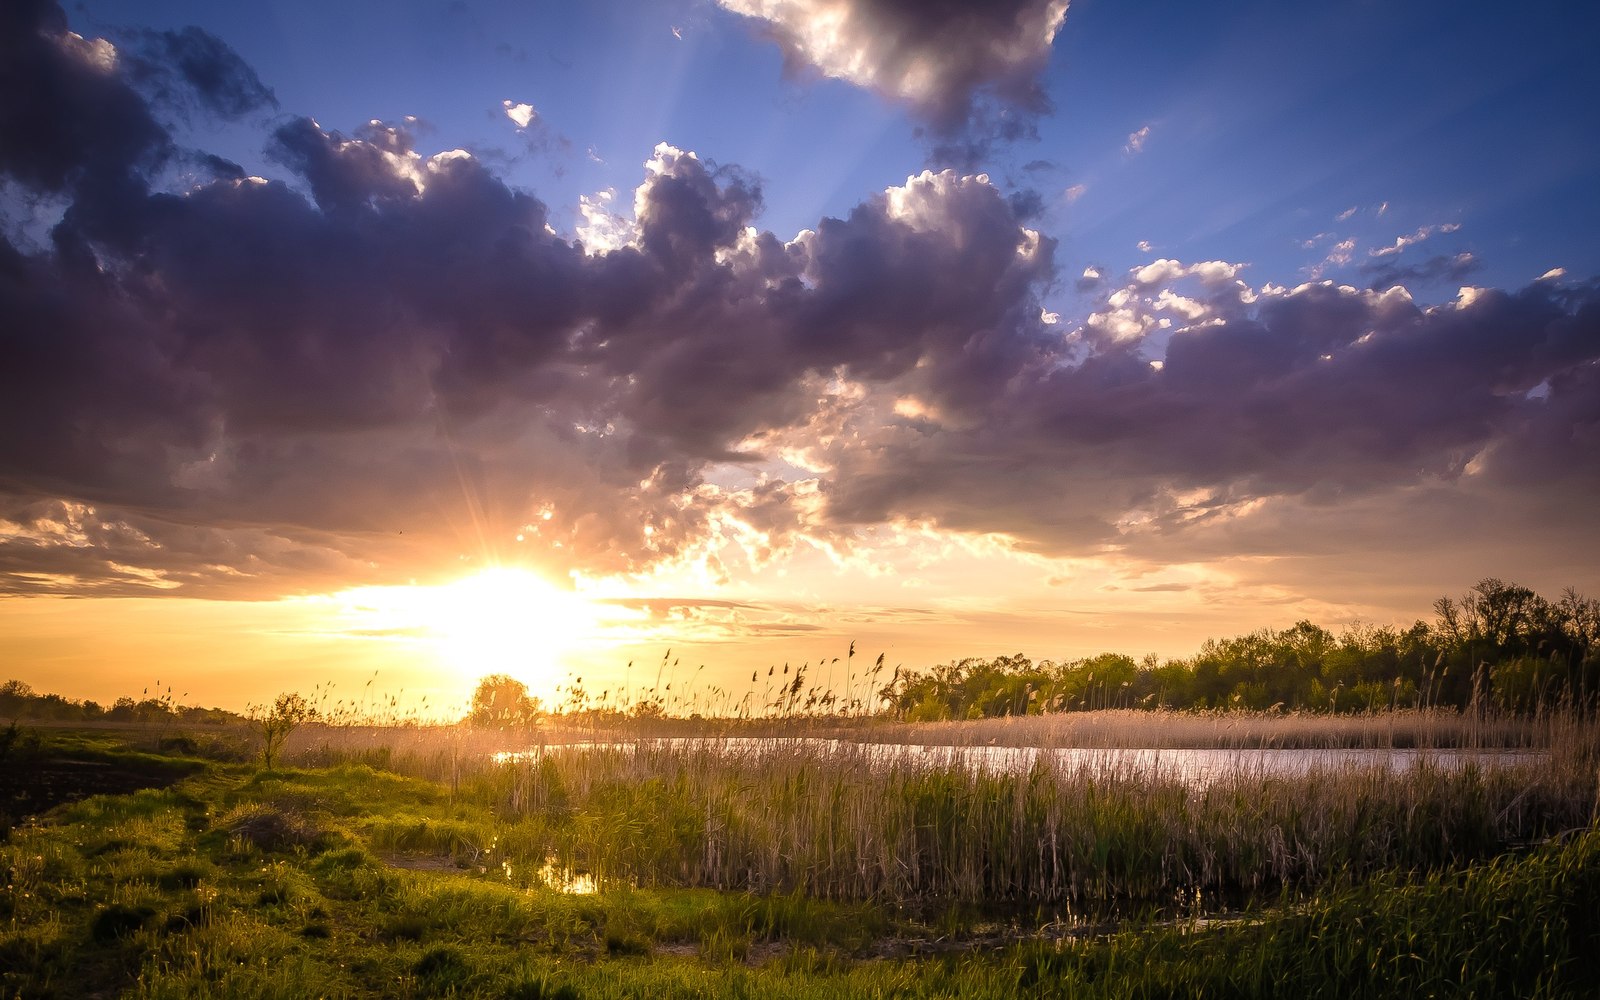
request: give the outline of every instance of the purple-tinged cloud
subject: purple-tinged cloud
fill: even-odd
[[[1028,228],[1025,209],[980,175],[927,171],[787,239],[757,227],[763,191],[753,178],[664,143],[654,149],[633,192],[590,207],[608,221],[573,238],[554,231],[546,205],[462,150],[423,153],[409,127],[371,122],[347,134],[304,118],[280,121],[268,149],[288,179],[252,178],[230,169],[181,191],[151,190],[171,143],[114,50],[70,34],[57,10],[40,8],[6,39],[4,134],[39,141],[0,147],[0,169],[11,187],[66,205],[44,246],[0,237],[0,588],[14,592],[270,594],[450,576],[493,559],[603,573],[646,569],[729,539],[760,563],[807,539],[843,552],[888,523],[1002,535],[1039,552],[1177,559],[1403,549],[1495,524],[1528,552],[1558,560],[1595,536],[1580,517],[1600,491],[1600,289],[1552,275],[1520,291],[1468,290],[1447,304],[1422,305],[1403,288],[1252,285],[1242,264],[1161,258],[1117,278],[1096,267],[1078,286],[1095,300],[1081,323],[1046,322],[1042,302],[1058,283],[1053,240]]]
[[[55,194],[85,183],[81,197],[91,197],[106,188],[134,182],[134,171],[155,166],[172,151],[170,138],[120,72],[120,57],[114,46],[102,39],[88,40],[68,30],[65,16],[52,0],[19,0],[0,6],[0,169],[27,187]]]
[[[1408,247],[1419,244],[1440,233],[1448,234],[1456,232],[1460,229],[1460,223],[1448,223],[1444,224],[1423,226],[1411,233],[1398,236],[1392,244],[1369,251],[1369,257],[1380,258],[1393,256],[1402,252]]]
[[[907,104],[932,132],[935,161],[969,167],[991,140],[1011,141],[1033,134],[1033,120],[1051,108],[1038,80],[1067,9],[1067,0],[1003,0],[994,3],[963,0],[923,3],[906,0],[718,0],[727,9],[758,20],[783,49],[790,70],[804,69],[849,82]]]
[[[1103,549],[1176,552],[1218,520],[1248,520],[1264,504],[1322,507],[1332,530],[1341,526],[1333,499],[1398,498],[1425,485],[1474,497],[1476,503],[1505,507],[1530,490],[1572,511],[1587,509],[1596,484],[1583,455],[1595,455],[1594,372],[1600,360],[1600,298],[1595,289],[1562,290],[1536,285],[1518,293],[1485,292],[1432,308],[1419,307],[1399,288],[1382,294],[1326,284],[1256,290],[1219,281],[1211,295],[1185,296],[1133,273],[1129,284],[1107,296],[1107,311],[1135,313],[1133,337],[1103,336],[1090,322],[1076,333],[1088,353],[1073,365],[1054,357],[1015,372],[981,423],[881,421],[834,433],[850,445],[825,451],[827,513],[855,523],[900,519],[1016,536],[1024,545],[1059,554]],[[1278,537],[1253,551],[1281,555],[1316,543]],[[1538,490],[1496,473],[1514,457]],[[1430,515],[1401,506],[1390,511],[1397,525]],[[937,413],[943,400],[934,392],[918,397],[922,410]],[[1168,266],[1161,277],[1191,278]]]
[[[1481,261],[1469,250],[1452,255],[1435,255],[1419,263],[1401,265],[1386,259],[1365,262],[1359,269],[1361,274],[1369,280],[1371,289],[1378,290],[1402,284],[1427,284],[1441,282],[1459,283],[1481,268]]]
[[[190,26],[177,31],[145,32],[138,36],[139,45],[132,69],[133,78],[156,89],[161,103],[181,105],[190,98],[204,111],[226,119],[237,119],[255,111],[277,108],[276,97],[244,60],[225,43],[201,29]]]

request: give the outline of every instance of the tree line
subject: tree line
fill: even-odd
[[[39,694],[26,682],[13,679],[0,684],[0,718],[66,722],[111,722],[147,725],[152,724],[219,725],[246,721],[245,717],[223,709],[179,705],[169,689],[152,695],[147,688],[139,700],[129,696],[118,697],[109,707],[93,700],[76,700],[52,693]]]
[[[1113,653],[1065,662],[1035,661],[1021,655],[963,659],[920,672],[900,672],[878,693],[889,714],[907,721],[962,719],[1110,708],[1224,709],[1362,712],[1380,709],[1488,705],[1518,713],[1562,702],[1592,709],[1600,698],[1600,602],[1569,589],[1557,600],[1549,601],[1527,588],[1488,577],[1458,598],[1439,598],[1433,622],[1419,620],[1408,628],[1356,624],[1336,634],[1305,620],[1283,630],[1264,629],[1238,637],[1206,641],[1195,656],[1179,659],[1135,658]]]

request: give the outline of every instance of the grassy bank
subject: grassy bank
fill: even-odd
[[[667,746],[558,751],[506,765],[464,762],[446,749],[374,767],[356,763],[266,771],[247,764],[186,760],[187,777],[169,787],[87,798],[15,829],[0,854],[0,996],[127,995],[146,997],[1089,996],[1583,996],[1600,980],[1594,898],[1600,898],[1600,832],[1594,831],[1595,759],[1582,744],[1562,748],[1537,772],[1421,768],[1400,780],[1333,772],[1271,781],[1243,773],[1201,791],[1162,783],[1147,774],[1039,769],[1015,776],[887,763],[853,752],[780,742],[745,755]],[[1224,921],[1199,920],[1225,901]]]

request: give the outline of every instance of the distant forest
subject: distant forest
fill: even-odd
[[[1351,713],[1400,708],[1463,708],[1481,706],[1521,714],[1556,705],[1590,709],[1600,706],[1600,601],[1569,590],[1553,602],[1526,588],[1490,577],[1459,598],[1438,599],[1433,622],[1418,621],[1408,628],[1359,624],[1337,634],[1304,620],[1284,630],[1263,629],[1240,637],[1206,641],[1193,657],[1167,660],[1110,653],[1064,662],[1030,660],[1022,655],[964,659],[921,671],[898,671],[878,693],[876,715],[908,721],[938,721],[1118,708],[1282,710]],[[27,683],[12,679],[0,685],[0,718],[148,724],[219,724],[244,720],[234,712],[178,705],[169,689],[104,705],[35,692]]]
[[[170,690],[152,696],[147,688],[141,698],[120,697],[109,707],[92,700],[72,700],[57,694],[39,694],[27,683],[13,679],[0,684],[0,720],[26,719],[39,721],[147,723],[219,724],[244,721],[244,716],[222,709],[178,705]]]
[[[955,661],[922,673],[899,674],[879,693],[893,715],[908,721],[950,720],[1110,708],[1222,709],[1360,712],[1398,708],[1491,706],[1519,714],[1547,706],[1595,707],[1600,692],[1600,602],[1569,589],[1553,602],[1524,587],[1489,578],[1460,597],[1435,601],[1435,618],[1404,628],[1364,625],[1334,633],[1304,620],[1285,630],[1265,629],[1235,638],[1206,641],[1194,657],[1162,661],[1152,655],[1140,661],[1114,653],[1060,663],[1011,656]]]

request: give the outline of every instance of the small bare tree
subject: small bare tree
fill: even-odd
[[[279,694],[270,707],[254,706],[249,717],[263,738],[262,754],[264,767],[271,770],[289,734],[299,726],[315,717],[317,711],[303,696],[294,692]]]

